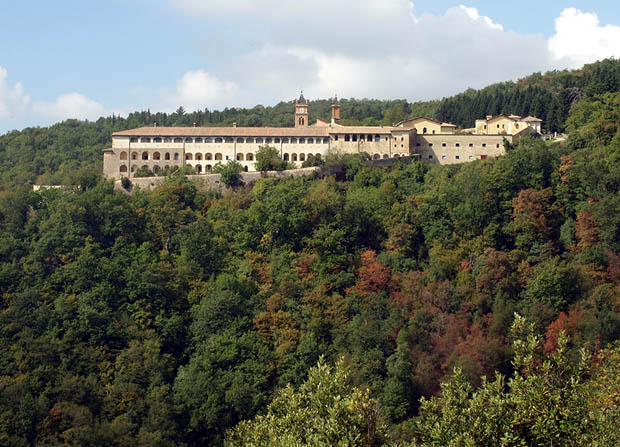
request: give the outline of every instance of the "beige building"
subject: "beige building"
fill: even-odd
[[[332,118],[330,122],[318,119],[316,123],[309,125],[308,103],[302,93],[295,105],[295,127],[237,127],[235,123],[230,127],[144,127],[113,133],[112,138],[112,147],[104,151],[104,175],[110,178],[132,177],[137,169],[146,167],[155,173],[160,169],[186,165],[192,166],[197,173],[209,173],[217,163],[225,163],[229,160],[237,160],[246,171],[255,171],[255,154],[263,144],[278,148],[282,158],[299,167],[310,155],[323,157],[333,150],[342,153],[367,153],[374,159],[381,159],[414,156],[432,164],[451,164],[504,155],[504,137],[511,143],[516,126],[501,128],[507,132],[490,133],[487,126],[506,125],[509,121],[499,120],[486,121],[487,128],[475,135],[455,133],[456,125],[421,117],[410,119],[391,126],[344,126],[339,123],[341,110],[337,100],[332,106]]]
[[[499,115],[494,117],[489,115],[484,120],[476,120],[474,133],[478,135],[510,135],[514,136],[522,134],[526,135],[537,134],[541,134],[542,130],[541,125],[543,121],[535,117],[530,116],[523,118],[517,115]]]

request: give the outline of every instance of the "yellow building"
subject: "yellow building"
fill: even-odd
[[[277,148],[282,158],[299,167],[310,156],[323,157],[334,150],[345,154],[366,153],[374,159],[381,159],[414,156],[432,164],[451,164],[504,155],[504,137],[512,143],[513,132],[519,129],[512,120],[498,117],[485,121],[486,129],[476,127],[476,134],[457,134],[455,125],[421,117],[409,119],[391,126],[344,126],[339,123],[341,114],[340,106],[336,100],[332,106],[332,118],[330,122],[319,119],[313,124],[309,124],[309,104],[302,94],[295,104],[295,127],[237,127],[235,123],[230,127],[144,127],[113,133],[112,138],[112,147],[104,151],[104,175],[110,178],[132,177],[137,169],[145,167],[155,172],[160,169],[186,165],[192,166],[198,174],[209,173],[215,164],[233,160],[238,161],[246,171],[255,171],[255,154],[263,144]],[[506,132],[489,132],[489,126],[508,126],[496,128]]]

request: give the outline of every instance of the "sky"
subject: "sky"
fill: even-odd
[[[297,97],[302,88],[307,99],[331,97],[422,100],[439,99],[472,88],[480,88],[495,82],[516,80],[531,73],[577,67],[608,57],[620,57],[620,9],[615,1],[554,1],[336,0],[0,0],[0,133],[31,126],[45,126],[68,118],[89,119],[141,110],[172,112],[182,105],[187,110],[273,105]]]

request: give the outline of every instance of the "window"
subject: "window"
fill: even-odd
[[[469,160],[472,160],[473,159],[473,155],[469,155]]]
[[[448,157],[446,155],[442,155],[441,158],[443,160],[444,160]]]
[[[127,166],[123,165],[121,165],[120,168],[120,172],[122,173],[126,173],[127,171]]]
[[[254,143],[254,138],[249,137],[251,138],[246,138],[245,142],[248,143]]]
[[[459,157],[461,156],[457,155],[454,157],[458,160],[461,158]]]
[[[183,139],[182,141],[182,138],[178,137],[176,138],[174,138],[174,143],[182,143]]]
[[[127,160],[128,156],[127,152],[124,151],[120,153],[120,160]]]
[[[423,134],[426,134],[427,133],[427,129],[425,126],[423,129]]]
[[[274,138],[274,143],[279,143],[281,142],[280,138]]]
[[[252,153],[248,153],[246,156],[246,160],[249,161],[253,161],[253,155]]]
[[[138,142],[138,138],[136,137],[131,137],[130,139],[130,143],[137,142]]]
[[[153,160],[160,160],[160,154],[159,152],[155,152],[153,155]]]
[[[354,142],[358,140],[358,136],[357,134],[353,134],[352,137],[352,141],[354,141]]]
[[[323,143],[325,144],[329,144],[329,137],[328,139],[327,137],[323,139]]]
[[[267,144],[271,144],[272,142],[272,138],[269,137],[265,139],[265,143]]]
[[[287,138],[283,138],[282,141],[283,145],[285,143],[289,143],[289,139]]]
[[[189,137],[187,137],[186,139],[185,137],[185,142],[188,143],[192,143],[193,141],[193,139]]]
[[[142,160],[148,160],[148,152],[143,152],[142,155]]]
[[[345,142],[351,141],[350,140],[350,136],[349,134],[345,134]]]
[[[221,161],[222,159],[222,154],[220,153],[216,153],[215,155],[215,159],[216,161],[219,160]]]
[[[244,139],[242,138],[237,138],[237,143],[244,143]]]
[[[153,142],[156,143],[161,143],[162,141],[163,140],[159,137],[157,137],[153,139]]]
[[[202,160],[202,155],[201,153],[197,153],[195,157],[196,160]]]
[[[215,143],[222,143],[223,141],[224,140],[220,137],[216,137],[218,138],[215,138]]]
[[[428,148],[430,148],[434,147],[433,146],[432,142],[431,144],[430,142],[428,146],[430,147]]]
[[[185,160],[192,160],[193,158],[192,154],[190,153],[186,153],[185,156]]]
[[[286,153],[283,156],[283,158],[285,161],[289,161],[289,155],[290,154]]]
[[[234,141],[235,140],[231,137],[227,137],[226,139],[226,143],[233,143]]]
[[[336,135],[338,134],[334,135],[334,141],[338,141],[338,135]]]
[[[166,160],[170,160],[170,153],[165,153],[164,159]]]
[[[375,137],[374,141],[376,142],[380,142],[380,137],[379,135],[375,135]]]
[[[499,148],[501,146],[498,144],[496,144],[496,148]]]
[[[292,156],[292,161],[296,162],[297,160],[297,154],[293,153]]]
[[[174,155],[174,160],[179,160],[179,155],[180,154],[176,153]]]
[[[435,134],[437,132],[434,130],[433,129],[432,134]]]
[[[301,137],[303,138],[299,138],[299,144],[305,144],[305,138]]]
[[[293,137],[293,138],[290,139],[290,143],[292,144],[296,144],[297,143],[297,139]]]
[[[308,138],[307,143],[310,144],[314,144],[314,139],[312,138]]]
[[[259,137],[257,138],[256,138],[255,142],[258,144],[262,144],[264,140],[262,139],[264,138]]]
[[[212,160],[212,154],[210,153],[206,153],[205,156],[205,160]]]
[[[299,160],[301,161],[305,161],[305,153],[304,155],[303,153],[299,155]]]
[[[456,143],[456,147],[460,147],[460,143]]]
[[[481,157],[479,158],[483,159],[487,159],[487,155],[485,154],[483,154],[479,156]]]
[[[442,147],[446,147],[446,143],[442,143]]]
[[[140,141],[142,143],[150,143],[151,141],[151,139],[147,137],[142,137]]]
[[[482,147],[486,147],[486,143],[484,143],[483,142]]]
[[[163,141],[165,143],[171,143],[172,141],[173,140],[169,137],[165,137]]]
[[[416,147],[420,147],[422,145],[420,143],[416,143]]]
[[[206,137],[208,138],[205,138],[205,143],[212,143],[213,141],[214,140],[210,137]]]
[[[473,146],[473,143],[469,143],[469,147],[472,148],[473,148],[474,144]]]
[[[428,158],[431,159],[433,158],[433,155],[429,155]]]
[[[200,137],[197,138],[193,141],[196,143],[202,143],[203,141],[204,140]]]

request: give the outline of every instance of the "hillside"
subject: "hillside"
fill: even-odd
[[[13,131],[0,136],[0,189],[22,185],[74,183],[80,169],[100,172],[102,163],[101,150],[109,146],[112,132],[148,125],[176,125],[231,126],[234,121],[240,126],[293,126],[292,100],[272,107],[257,106],[251,109],[230,109],[187,113],[182,108],[171,114],[146,111],[132,113],[126,118],[115,117],[101,118],[94,122],[70,120],[45,128],[28,128],[21,131]],[[424,116],[454,123],[464,128],[473,126],[475,119],[500,113],[515,113],[523,116],[535,115],[543,119],[543,131],[564,131],[570,105],[580,99],[605,92],[617,92],[620,85],[620,61],[609,59],[586,66],[579,70],[534,74],[515,83],[511,82],[496,84],[478,91],[473,90],[439,101],[409,103],[405,100],[389,101],[362,99],[341,99],[343,124],[388,125],[409,117]],[[310,109],[311,122],[318,117],[329,120],[331,100],[313,100]]]

